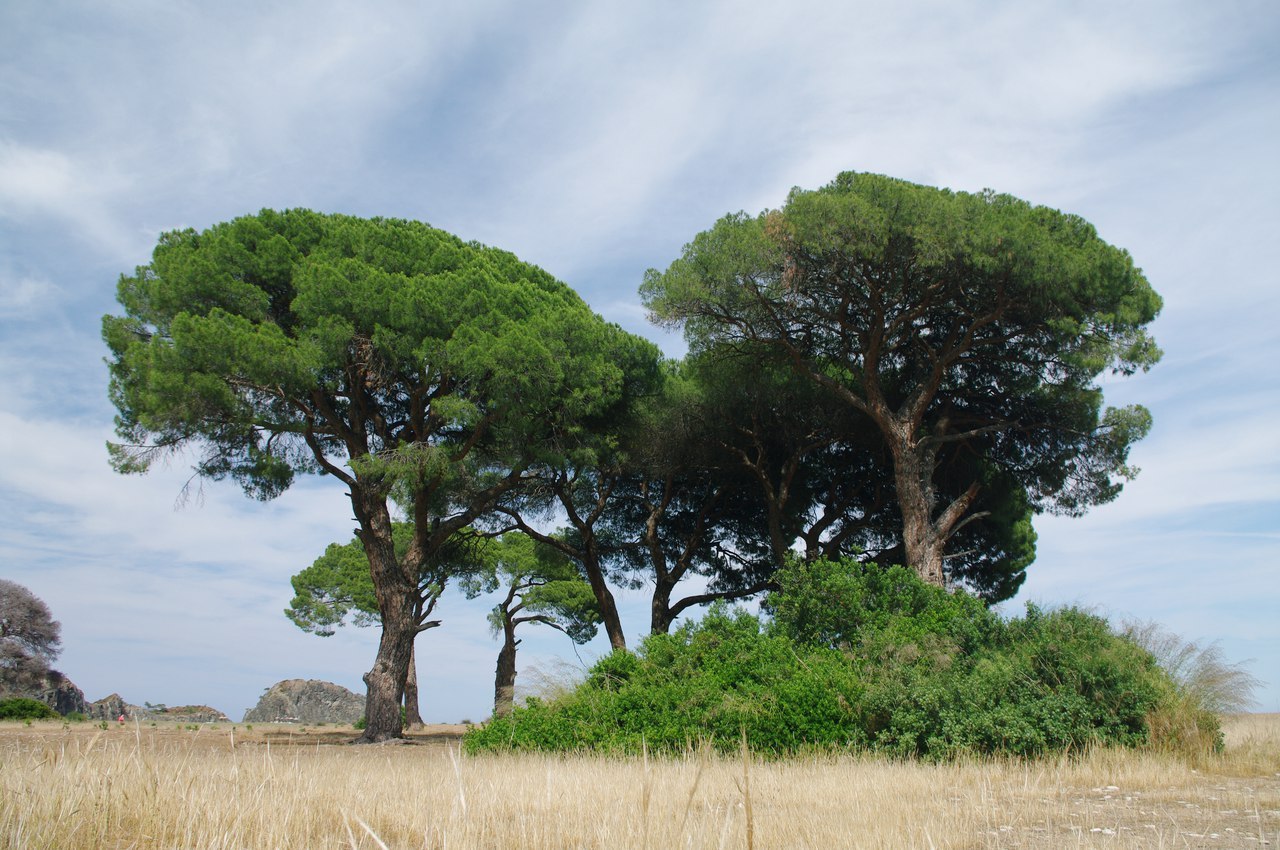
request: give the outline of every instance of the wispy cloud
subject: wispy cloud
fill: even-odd
[[[0,320],[14,321],[28,319],[44,313],[48,307],[59,299],[60,288],[50,281],[33,276],[10,274],[0,267]]]

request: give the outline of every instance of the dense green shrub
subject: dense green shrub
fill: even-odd
[[[780,588],[766,599],[763,610],[773,615],[770,632],[787,635],[798,643],[849,649],[861,656],[875,655],[902,646],[948,643],[965,652],[991,639],[1000,622],[979,599],[963,591],[952,593],[921,581],[914,572],[899,566],[883,567],[854,560],[831,561],[820,559],[809,562],[796,560],[777,573],[775,580]]]
[[[757,751],[784,753],[814,746],[843,746],[859,742],[858,726],[852,714],[861,692],[855,669],[835,650],[800,647],[785,636],[765,634],[757,617],[716,606],[702,621],[683,625],[672,634],[649,636],[634,655],[621,650],[601,659],[580,688],[553,702],[531,701],[506,720],[495,720],[467,732],[468,749],[591,749],[611,752],[678,751],[705,742],[721,750],[737,749],[744,730],[750,746]]]
[[[912,757],[945,758],[968,753],[1029,756],[1100,743],[1134,745],[1148,741],[1148,719],[1171,690],[1169,679],[1148,651],[1113,631],[1104,619],[1072,607],[1046,612],[1029,604],[1025,617],[1003,621],[973,597],[928,586],[906,570],[857,563],[820,561],[793,564],[778,574],[779,589],[764,605],[773,618],[765,624],[746,612],[714,607],[702,621],[644,640],[637,653],[616,652],[600,661],[578,689],[552,702],[534,701],[505,718],[467,732],[469,749],[590,749],[614,752],[678,751],[704,740],[721,749],[735,749],[743,732],[753,750],[782,754],[810,748],[859,748]]]
[[[22,720],[55,718],[59,717],[56,711],[44,703],[34,699],[22,697],[15,697],[11,698],[0,699],[0,720]]]
[[[1105,620],[1071,607],[1047,613],[1028,605],[1027,616],[1010,620],[989,635],[989,641],[968,653],[930,664],[896,664],[871,661],[863,666],[867,690],[863,717],[874,748],[897,754],[944,757],[966,752],[1032,755],[1078,748],[1095,742],[1137,746],[1148,739],[1147,717],[1160,700],[1166,678],[1148,653],[1111,631]]]

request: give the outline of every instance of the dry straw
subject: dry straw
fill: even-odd
[[[1280,846],[1280,715],[1252,716],[1229,722],[1226,753],[1191,761],[1168,754],[1105,749],[1042,761],[980,761],[935,765],[852,757],[816,757],[761,761],[745,750],[731,758],[697,748],[679,758],[608,759],[585,756],[466,756],[453,745],[358,747],[337,744],[316,731],[267,738],[262,729],[97,729],[49,724],[0,726],[0,849],[5,850],[229,850],[311,848],[522,848],[974,848]]]

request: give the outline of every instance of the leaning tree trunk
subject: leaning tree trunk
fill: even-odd
[[[650,606],[651,610],[651,620],[650,629],[652,634],[668,634],[676,615],[671,610],[670,602],[672,593],[674,589],[674,581],[660,579],[655,584]]]
[[[373,668],[363,676],[367,689],[366,708],[366,727],[360,740],[369,744],[402,737],[403,727],[400,709],[416,630],[412,602],[406,598],[406,604],[392,607],[390,611],[384,609],[382,617],[382,634]]]
[[[411,649],[408,669],[406,679],[403,702],[405,714],[405,726],[411,729],[418,728],[425,726],[420,713],[417,675],[416,668],[416,639]]]
[[[583,553],[582,564],[583,568],[600,610],[601,619],[613,650],[626,649],[626,642],[615,600],[606,582],[600,562],[599,554],[590,548]]]

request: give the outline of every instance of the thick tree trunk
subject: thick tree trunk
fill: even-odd
[[[515,639],[514,626],[508,622],[504,629],[504,642],[497,659],[495,682],[494,716],[500,718],[509,716],[514,708],[514,693],[516,674],[516,654],[518,641]]]
[[[676,615],[671,611],[670,601],[674,586],[674,582],[658,581],[655,585],[651,601],[651,634],[667,634]]]
[[[391,522],[384,495],[353,488],[351,498],[360,526],[358,534],[366,553],[379,606],[382,633],[374,666],[364,677],[367,690],[366,705],[366,727],[359,741],[366,744],[402,737],[401,703],[418,627],[416,612],[418,599],[417,583],[408,579],[395,554]]]
[[[894,463],[895,484],[903,523],[903,546],[908,567],[912,569],[926,582],[940,587],[945,586],[943,559],[948,529],[939,529],[933,520],[934,496],[931,480],[932,469],[926,470],[917,447],[901,435],[896,435],[890,440]]]
[[[411,729],[423,727],[424,723],[420,713],[418,686],[416,667],[416,639],[411,651],[404,692],[405,725]]]
[[[374,666],[363,678],[367,688],[366,709],[366,727],[360,740],[369,744],[402,737],[403,729],[400,709],[416,627],[411,603],[398,612],[383,611],[382,634]],[[397,616],[387,616],[392,612]]]
[[[971,483],[967,490],[939,510],[932,481],[935,454],[925,446],[904,438],[904,427],[890,442],[894,464],[895,483],[903,524],[902,544],[906,562],[924,581],[945,588],[944,560],[947,543],[961,519],[971,507],[981,487],[977,481]]]

